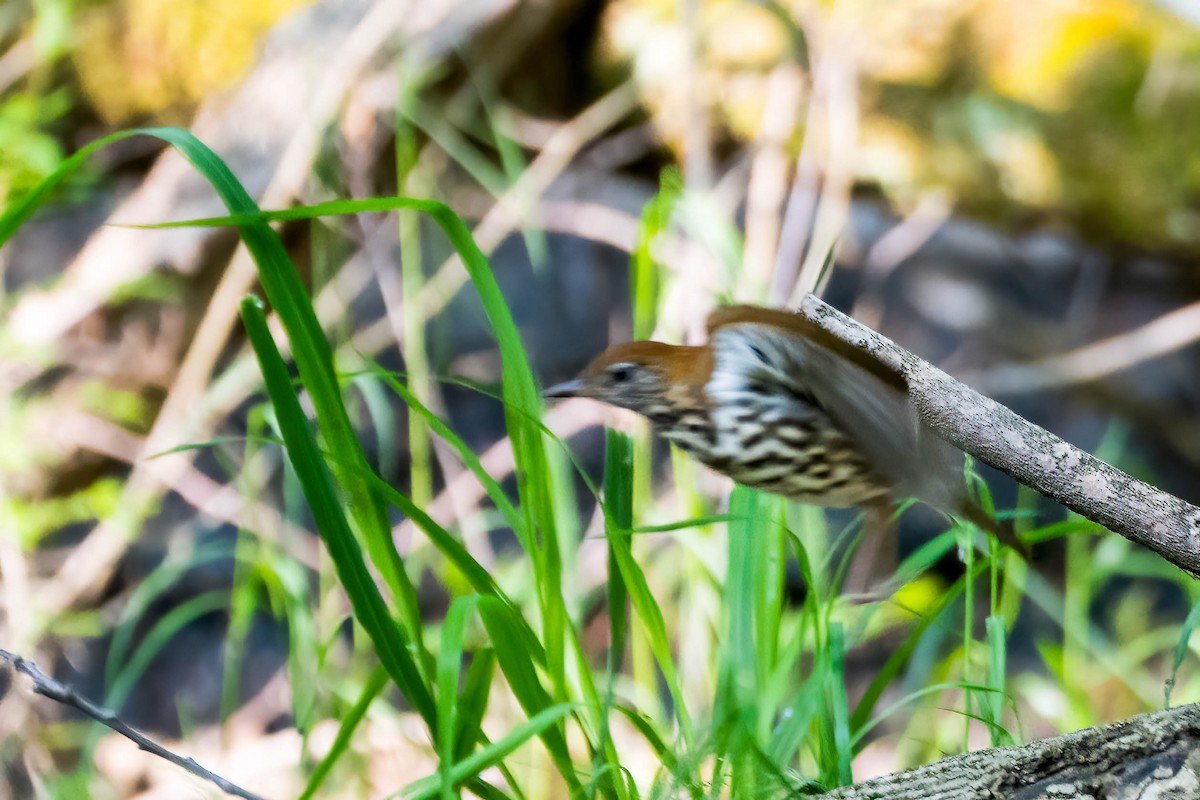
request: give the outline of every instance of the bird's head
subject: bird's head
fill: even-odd
[[[542,395],[548,398],[587,397],[637,412],[653,419],[681,406],[695,406],[712,369],[711,353],[708,348],[677,346],[650,341],[638,341],[610,347],[594,359],[575,379],[548,388]]]

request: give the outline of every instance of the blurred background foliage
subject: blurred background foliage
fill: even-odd
[[[443,200],[470,222],[507,298],[536,374],[547,383],[568,377],[606,343],[635,336],[694,341],[718,299],[786,304],[819,283],[829,300],[1075,443],[1193,502],[1200,500],[1200,393],[1197,258],[1200,253],[1200,18],[1187,2],[1116,0],[607,0],[270,0],[9,0],[0,6],[0,207],[9,208],[84,144],[123,126],[186,125],[215,149],[264,208],[395,194]],[[0,252],[0,606],[0,644],[29,656],[230,776],[294,797],[370,686],[375,663],[321,554],[235,314],[254,277],[228,229],[134,230],[120,226],[223,215],[210,187],[157,142],[129,138],[99,151]],[[900,586],[875,578],[885,602],[838,592],[837,577],[854,517],[792,509],[788,519],[826,563],[786,571],[787,610],[778,621],[803,669],[779,671],[778,697],[829,654],[810,644],[807,611],[818,606],[848,631],[844,688],[854,701],[883,673],[886,702],[904,707],[853,747],[856,779],[1000,740],[997,727],[963,722],[963,709],[1028,739],[1156,708],[1175,667],[1174,703],[1200,698],[1189,610],[1200,598],[1195,582],[1116,536],[1101,536],[988,472],[996,502],[1046,541],[1009,596],[971,582],[943,522],[913,509],[903,518]],[[538,592],[500,514],[453,451],[393,394],[375,366],[401,373],[412,396],[451,426],[509,493],[516,484],[498,392],[500,358],[478,300],[441,235],[417,216],[367,213],[279,225],[336,351],[349,405],[374,468],[450,529],[534,618]],[[0,797],[178,797],[176,778],[74,719],[7,692],[0,700]],[[673,638],[683,692],[702,716],[713,693],[727,599],[724,527],[713,523],[632,542]],[[663,525],[723,511],[728,485],[654,444],[629,419],[573,402],[549,411],[546,423],[598,478],[602,422],[638,432],[635,508],[638,524]],[[378,796],[432,773],[438,760],[412,713],[394,693],[374,705],[326,796]],[[606,644],[604,526],[593,499],[557,456],[550,468],[571,499],[556,498],[572,623],[597,664]],[[469,586],[399,514],[391,522],[432,640],[451,602]],[[676,743],[651,642],[634,632],[622,692]],[[564,796],[543,752],[527,744],[509,775],[532,797]],[[627,770],[647,786],[667,759],[628,730],[617,730]],[[497,738],[524,719],[514,698],[500,690],[487,713]],[[962,682],[1006,680],[1010,696],[974,708]],[[787,767],[837,776],[817,747]],[[833,249],[833,275],[818,274]]]
[[[1198,33],[1172,13],[1151,3],[1121,0],[1032,2],[913,0],[899,3],[851,2],[834,4],[719,2],[699,3],[695,46],[704,58],[690,73],[688,29],[674,2],[613,2],[605,13],[600,40],[603,57],[629,63],[660,132],[677,154],[684,148],[688,119],[683,106],[689,79],[697,81],[728,147],[761,138],[773,71],[805,59],[806,46],[798,25],[822,14],[828,42],[861,70],[857,180],[880,187],[900,209],[931,189],[947,192],[965,213],[1007,226],[1057,219],[1099,240],[1194,253],[1198,228],[1194,223],[1197,163],[1192,133],[1196,124]],[[806,134],[803,124],[790,131],[787,147],[798,152]]]
[[[945,192],[969,214],[1008,226],[1057,219],[1100,240],[1193,253],[1197,246],[1194,208],[1200,169],[1191,135],[1196,120],[1200,34],[1168,8],[1134,0],[1011,2],[1005,0],[807,3],[722,1],[698,2],[694,27],[673,0],[623,0],[605,4],[591,42],[590,78],[571,88],[576,104],[595,86],[629,70],[664,144],[680,157],[688,130],[687,94],[694,81],[724,148],[762,137],[771,76],[782,68],[809,61],[803,26],[820,20],[823,39],[855,62],[861,79],[857,180],[879,187],[902,209],[930,188]],[[12,0],[0,20],[0,40],[9,44],[0,68],[0,142],[6,155],[0,176],[0,197],[22,191],[49,172],[71,146],[100,126],[185,123],[204,97],[229,89],[252,64],[260,38],[278,18],[305,3],[292,0],[248,4],[151,0],[82,3]],[[787,134],[787,148],[798,152],[806,135],[802,118]]]

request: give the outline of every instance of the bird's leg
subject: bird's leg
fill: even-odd
[[[864,512],[862,541],[854,554],[842,588],[843,594],[856,595],[869,595],[880,588],[896,571],[898,564],[898,530],[894,517],[895,507],[889,496],[865,503],[861,506]]]
[[[1021,540],[1016,534],[1011,522],[993,520],[980,506],[967,500],[957,511],[957,516],[970,522],[983,531],[996,536],[1002,546],[1010,548],[1018,552],[1027,562],[1032,558],[1031,546]]]

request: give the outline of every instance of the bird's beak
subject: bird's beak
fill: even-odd
[[[547,399],[554,398],[566,398],[578,396],[585,390],[586,386],[583,380],[577,379],[557,384],[548,388],[542,392],[542,397]]]

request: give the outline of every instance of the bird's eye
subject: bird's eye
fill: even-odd
[[[610,369],[610,375],[614,383],[623,383],[627,382],[632,378],[633,370],[629,365],[618,365]]]

